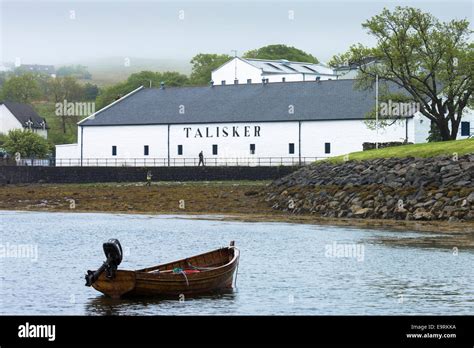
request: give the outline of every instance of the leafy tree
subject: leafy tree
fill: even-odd
[[[162,82],[167,86],[174,87],[187,85],[188,81],[188,76],[184,75],[177,72],[160,72],[142,71],[142,72],[131,74],[127,80],[127,84],[138,87],[143,86],[147,88],[150,87],[150,81],[151,83],[151,87],[155,88],[160,87]]]
[[[17,129],[9,131],[9,132],[2,146],[7,152],[10,156],[14,156],[18,152],[25,158],[44,158],[49,154],[51,149],[48,141],[39,135],[29,130],[24,130]]]
[[[63,66],[57,69],[56,74],[58,77],[61,76],[72,76],[81,79],[91,79],[92,75],[87,71],[87,67],[80,65],[72,65],[70,66]]]
[[[87,83],[83,86],[84,92],[84,100],[95,100],[99,93],[99,88],[97,85],[89,83]]]
[[[29,73],[18,76],[13,76],[8,79],[4,83],[2,90],[2,98],[6,100],[26,103],[30,102],[41,95],[41,91],[37,82],[34,75]]]
[[[50,78],[48,81],[48,90],[50,98],[54,103],[72,102],[76,102],[84,99],[84,88],[77,82],[76,78],[71,76],[62,77]],[[61,125],[62,131],[65,135],[67,131],[67,127],[68,119],[75,123],[78,120],[67,115],[56,115],[61,117]]]
[[[433,122],[430,124],[430,128],[428,137],[426,140],[429,142],[438,142],[443,140],[439,131],[439,130]]]
[[[109,104],[118,98],[123,96],[143,85],[146,88],[151,87],[155,88],[160,87],[161,81],[167,86],[174,87],[187,85],[189,82],[188,76],[175,72],[162,72],[143,71],[130,75],[127,81],[116,84],[101,90],[96,100],[96,108],[97,110]]]
[[[96,99],[96,111],[102,108],[135,89],[141,85],[133,86],[126,83],[128,82],[121,82],[102,89]]]
[[[192,66],[192,71],[190,77],[190,81],[192,85],[207,85],[211,79],[211,75],[212,71],[216,69],[228,61],[232,59],[232,57],[226,54],[206,54],[200,53],[192,58],[191,62]]]
[[[389,81],[404,89],[411,100],[419,104],[419,111],[437,127],[441,140],[455,140],[465,107],[472,104],[474,57],[474,44],[469,42],[470,31],[468,20],[454,20],[447,22],[441,22],[431,15],[411,7],[398,7],[392,12],[387,8],[361,25],[377,40],[376,47],[370,48],[359,44],[351,46],[348,52],[333,58],[332,63],[347,61],[354,63],[359,67],[358,86],[362,88],[373,86],[376,74],[383,81]],[[376,58],[377,64],[365,64],[369,58]]]
[[[245,58],[252,58],[263,59],[276,60],[285,59],[291,61],[303,62],[318,63],[318,59],[312,55],[294,47],[284,45],[280,44],[275,44],[262,47],[261,48],[248,51],[242,56]]]

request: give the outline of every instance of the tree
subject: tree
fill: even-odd
[[[63,66],[57,69],[56,74],[58,76],[72,76],[81,79],[91,79],[92,75],[87,71],[87,67],[80,65],[73,65],[69,66]]]
[[[3,86],[2,93],[2,98],[5,100],[28,103],[37,98],[41,95],[40,89],[34,75],[30,73],[28,73],[18,76],[13,76],[6,80]]]
[[[142,71],[142,72],[131,74],[127,80],[127,84],[131,86],[136,86],[135,88],[142,86],[146,87],[146,88],[150,87],[150,81],[152,87],[156,88],[161,86],[162,81],[166,86],[175,87],[187,85],[189,81],[187,76],[176,72],[160,72]]]
[[[9,132],[2,146],[7,152],[10,156],[14,156],[18,152],[25,158],[44,158],[49,154],[51,150],[48,141],[39,135],[29,130],[14,129]]]
[[[228,61],[232,59],[232,57],[226,54],[206,54],[200,53],[192,58],[191,62],[192,66],[192,71],[190,77],[190,81],[192,85],[207,85],[211,79],[211,75],[212,71],[216,69]]]
[[[468,42],[471,32],[468,20],[454,20],[447,22],[441,22],[431,15],[411,7],[398,7],[392,12],[385,8],[381,14],[374,16],[362,25],[377,41],[376,47],[370,48],[359,44],[351,46],[348,52],[333,58],[332,63],[348,61],[359,66],[358,86],[364,88],[373,86],[376,74],[383,81],[388,81],[402,88],[413,102],[419,104],[419,111],[437,127],[443,141],[456,139],[463,112],[466,106],[472,104],[474,57],[474,44]],[[376,58],[377,64],[365,64],[369,58]]]
[[[262,47],[261,48],[248,51],[242,56],[245,58],[252,58],[274,60],[278,60],[285,59],[290,61],[305,62],[314,63],[318,63],[318,59],[312,55],[294,47],[284,45],[280,44],[275,44]]]
[[[84,88],[77,82],[76,78],[71,76],[62,77],[50,78],[48,81],[48,93],[50,97],[54,103],[72,102],[79,101],[84,99]],[[63,134],[66,134],[67,130],[67,121],[68,115],[58,115],[61,119],[61,126]],[[77,119],[73,119],[73,121],[77,121]]]
[[[84,90],[84,100],[95,100],[99,93],[99,87],[96,85],[88,82],[83,86]]]
[[[159,87],[162,82],[167,86],[174,87],[187,85],[189,82],[188,76],[175,72],[162,72],[142,71],[133,74],[128,77],[127,81],[116,84],[101,90],[96,100],[97,110],[109,104],[118,98],[124,96],[140,86],[147,88],[151,87],[155,88]]]

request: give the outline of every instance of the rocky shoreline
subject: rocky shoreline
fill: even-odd
[[[265,190],[265,201],[274,209],[297,214],[313,214],[317,216],[333,218],[352,218],[439,221],[474,221],[474,154],[460,156],[444,156],[429,158],[392,158],[361,161],[349,161],[338,164],[327,162],[319,162],[305,167],[287,176],[276,180]]]

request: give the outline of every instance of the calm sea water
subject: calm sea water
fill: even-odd
[[[164,216],[0,211],[0,244],[5,252],[0,259],[0,314],[26,314],[49,315],[53,314],[90,315],[121,314],[132,315],[258,315],[267,314],[284,315],[445,314],[474,314],[474,252],[460,250],[456,256],[451,250],[386,246],[377,242],[377,237],[401,233],[405,236],[418,236],[412,232],[393,232],[324,226],[278,223],[254,223],[199,220],[174,216]],[[102,243],[110,238],[119,238],[124,249],[125,256],[120,268],[135,269],[189,256],[227,245],[233,239],[241,250],[241,257],[237,279],[237,287],[232,293],[189,299],[185,301],[141,299],[131,300],[112,300],[84,285],[84,274],[87,269],[96,269],[103,261]],[[14,257],[14,249],[20,245],[32,247],[30,254]],[[341,252],[346,244],[356,253]]]

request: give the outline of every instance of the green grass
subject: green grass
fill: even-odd
[[[474,153],[474,139],[467,139],[465,140],[460,140],[441,142],[425,143],[421,144],[405,145],[374,150],[355,152],[348,154],[348,160],[360,160],[358,161],[382,158],[423,157],[433,157],[443,155],[452,155],[456,153],[459,155],[470,153]],[[346,155],[329,158],[328,160],[332,163],[339,163],[344,161]]]

